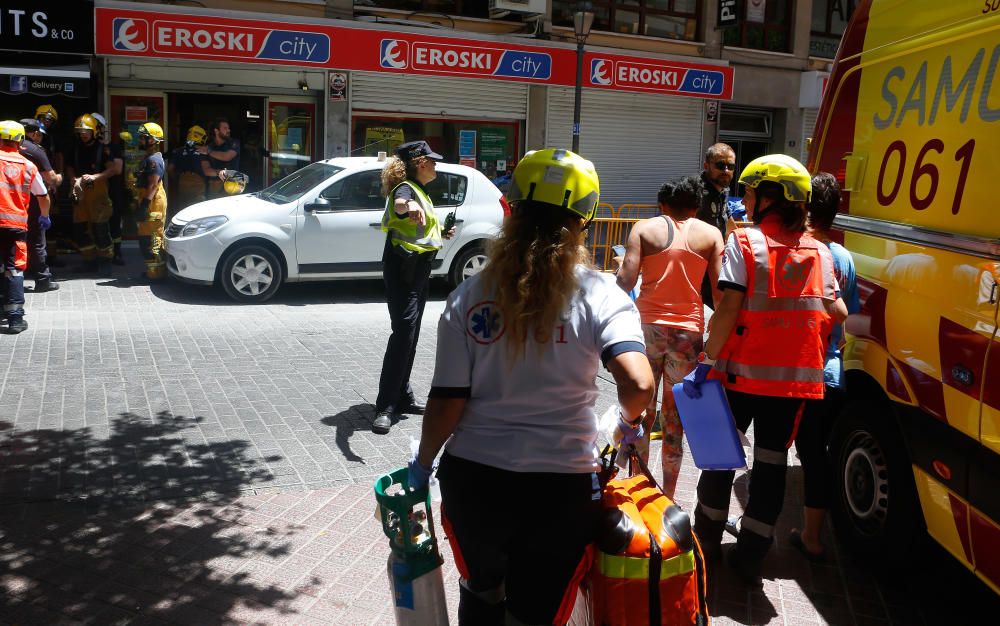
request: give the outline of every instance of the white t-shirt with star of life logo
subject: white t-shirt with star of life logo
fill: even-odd
[[[613,276],[578,265],[579,291],[548,342],[541,344],[529,340],[521,356],[513,362],[508,354],[503,313],[485,290],[480,275],[463,282],[450,296],[438,324],[436,363],[432,385],[439,388],[468,388],[470,393],[464,413],[445,449],[452,455],[506,470],[521,472],[588,473],[598,470],[595,446],[598,432],[595,405],[598,398],[596,379],[601,360],[628,351],[645,351],[638,310],[627,294],[618,287]]]

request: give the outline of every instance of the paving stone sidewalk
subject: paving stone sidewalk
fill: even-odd
[[[421,421],[407,418],[384,437],[370,433],[369,420],[389,323],[378,281],[290,286],[265,306],[235,306],[216,291],[177,284],[148,285],[138,279],[137,251],[129,248],[130,265],[106,280],[60,272],[69,278],[58,292],[28,295],[29,331],[0,339],[0,411],[0,624],[393,624],[385,565],[389,547],[374,516],[373,480],[405,462]],[[714,624],[950,624],[972,611],[995,611],[994,599],[969,575],[929,548],[921,571],[900,579],[876,576],[853,562],[826,533],[832,559],[825,565],[807,564],[783,539],[799,523],[801,472],[793,459],[785,508],[762,590],[743,589],[723,571],[713,577],[710,600]],[[436,320],[447,290],[437,285],[427,309],[413,379],[419,393],[426,393],[431,375]],[[687,459],[676,498],[689,512],[694,506],[697,471]],[[451,621],[455,624],[457,577],[447,545],[440,533]],[[613,401],[613,384],[599,379],[601,411]],[[737,481],[732,512],[738,512],[747,495],[744,477]]]

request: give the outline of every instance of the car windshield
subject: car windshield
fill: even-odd
[[[344,168],[319,162],[311,164],[288,175],[269,187],[259,192],[258,196],[262,199],[271,202],[281,204],[292,202],[321,183],[344,169]]]

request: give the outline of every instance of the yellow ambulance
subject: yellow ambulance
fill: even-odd
[[[836,467],[837,487],[834,510],[836,526],[849,547],[879,559],[903,556],[923,530],[994,590],[1000,593],[1000,340],[997,336],[1000,254],[1000,0],[864,0],[856,8],[833,67],[811,145],[809,170],[833,172],[844,187],[844,203],[836,224],[856,264],[862,309],[849,318],[844,360],[849,404],[834,426],[830,451]]]

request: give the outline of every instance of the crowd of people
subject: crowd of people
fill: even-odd
[[[16,334],[28,328],[24,316],[24,278],[34,279],[34,294],[57,290],[60,284],[53,279],[46,233],[55,223],[68,222],[61,230],[69,235],[64,245],[76,249],[82,260],[79,271],[110,278],[113,265],[126,265],[122,253],[122,237],[131,214],[145,268],[143,278],[153,281],[166,277],[162,246],[163,229],[171,214],[196,202],[242,191],[246,176],[238,173],[240,145],[232,136],[228,121],[221,118],[212,122],[207,133],[199,124],[189,128],[185,144],[163,157],[164,132],[161,126],[149,121],[138,126],[135,139],[128,130],[111,137],[107,119],[100,113],[83,113],[73,123],[74,142],[66,148],[57,144],[54,130],[60,119],[54,106],[46,104],[36,108],[35,117],[3,121],[3,159],[11,164],[3,181],[5,193],[0,202],[0,244],[3,266],[0,276],[0,303],[3,307],[6,333]],[[140,159],[135,171],[126,171],[126,150],[137,146]],[[176,194],[169,214],[165,180],[176,175]],[[66,194],[71,209],[66,216],[57,211],[60,191]]]
[[[426,407],[415,399],[408,380],[426,295],[427,264],[447,234],[422,187],[434,178],[434,161],[440,158],[424,141],[401,145],[385,182],[386,278],[393,332],[385,356],[373,431],[385,433],[401,412],[423,413],[422,436],[408,467],[409,488],[424,488],[436,468],[442,491],[442,517],[460,574],[459,621],[464,624],[562,624],[568,617],[600,516],[595,377],[602,364],[617,382],[620,440],[648,454],[648,430],[661,420],[663,491],[672,497],[681,465],[683,430],[669,389],[679,382],[688,396],[699,397],[704,380],[722,381],[740,432],[756,423],[750,496],[728,564],[748,584],[758,583],[783,502],[788,450],[795,441],[805,472],[805,525],[787,539],[811,561],[825,558],[819,535],[831,490],[825,443],[839,404],[841,324],[858,303],[850,254],[829,239],[839,201],[839,188],[830,174],[811,176],[799,162],[780,153],[754,159],[740,174],[749,224],[736,225],[726,201],[736,166],[733,148],[719,143],[707,149],[702,175],[664,183],[656,197],[663,215],[634,224],[616,277],[594,270],[584,242],[600,196],[600,181],[592,163],[565,149],[529,151],[514,170],[508,195],[511,213],[489,251],[489,265],[450,294],[438,324],[435,370]],[[703,471],[699,483],[694,527],[709,564],[722,563],[722,532],[727,521],[734,471]],[[497,514],[507,501],[530,516]],[[635,303],[629,296],[641,276],[641,286]],[[715,310],[706,325],[705,307]]]

